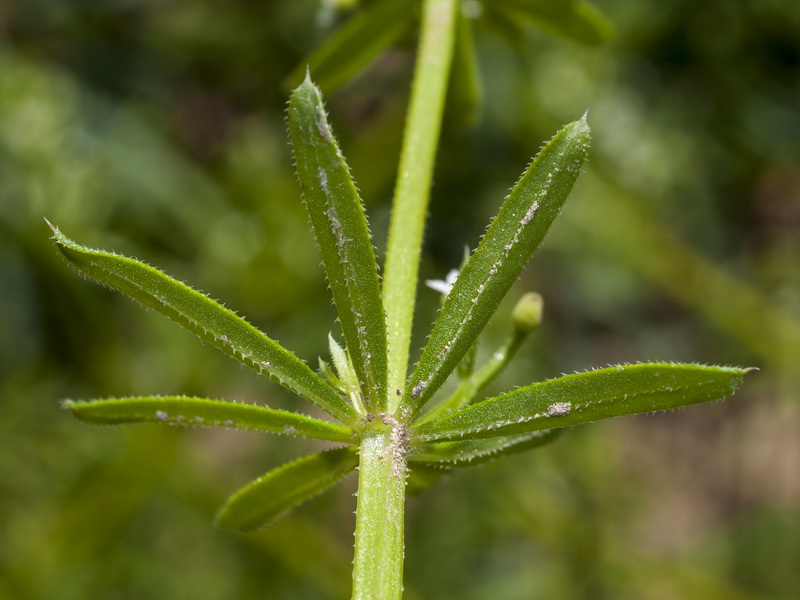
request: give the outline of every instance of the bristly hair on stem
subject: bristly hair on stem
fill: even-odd
[[[663,362],[613,366],[534,383],[494,397],[480,398],[481,390],[502,371],[542,320],[542,298],[533,292],[523,295],[514,311],[509,339],[482,365],[475,364],[481,334],[552,225],[573,188],[588,153],[591,135],[587,114],[563,127],[538,152],[504,201],[474,252],[467,255],[458,275],[433,285],[446,296],[417,364],[407,377],[422,239],[436,151],[452,71],[455,106],[474,111],[480,90],[471,30],[456,0],[423,0],[419,46],[396,183],[382,285],[363,203],[327,118],[322,92],[310,77],[317,72],[325,86],[337,87],[404,32],[415,16],[407,0],[384,0],[370,4],[309,59],[305,78],[292,93],[288,109],[288,128],[302,195],[341,326],[341,337],[328,333],[331,364],[320,356],[317,374],[303,360],[222,304],[140,261],[78,244],[51,224],[56,248],[77,271],[160,313],[244,365],[315,405],[330,418],[256,405],[187,396],[143,396],[62,402],[82,422],[101,425],[144,423],[177,427],[221,427],[316,439],[335,444],[336,448],[310,454],[269,470],[233,494],[216,516],[220,526],[247,531],[264,527],[357,470],[358,482],[352,597],[356,600],[400,600],[403,589],[405,495],[434,484],[443,473],[544,446],[574,426],[625,415],[668,410],[732,395],[749,369]],[[610,36],[606,20],[585,2],[545,4],[504,0],[507,9],[551,32],[586,43],[599,43]],[[452,372],[461,379],[453,394],[438,393]]]

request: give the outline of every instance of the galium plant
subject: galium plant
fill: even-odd
[[[300,187],[338,314],[344,345],[329,335],[331,365],[320,358],[318,372],[234,312],[162,272],[134,259],[81,246],[51,224],[58,249],[81,273],[119,291],[171,319],[246,366],[271,379],[330,414],[332,421],[262,406],[183,396],[152,396],[63,402],[80,419],[93,424],[158,423],[179,426],[211,426],[252,430],[325,440],[341,447],[309,455],[269,471],[231,496],[216,517],[222,526],[244,530],[260,528],[358,469],[358,483],[353,580],[353,599],[399,599],[402,595],[404,504],[407,491],[431,485],[441,473],[542,446],[568,427],[629,414],[666,410],[725,397],[737,390],[747,369],[672,363],[619,365],[535,383],[483,400],[479,392],[507,365],[526,336],[540,324],[542,301],[538,294],[524,294],[514,310],[510,339],[477,369],[474,354],[479,336],[559,213],[586,159],[591,135],[586,115],[565,127],[546,143],[514,186],[474,252],[466,256],[459,274],[432,285],[446,297],[416,366],[407,374],[423,227],[453,47],[456,0],[424,0],[420,48],[400,163],[383,279],[379,279],[376,258],[361,199],[327,119],[321,92],[308,76],[290,96],[288,125]],[[453,394],[436,394],[453,372],[459,380]]]

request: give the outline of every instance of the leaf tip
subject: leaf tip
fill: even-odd
[[[54,240],[57,245],[62,246],[67,245],[70,240],[64,235],[58,227],[52,223],[46,218],[43,217],[44,221],[51,230],[53,234],[50,239]]]
[[[317,86],[314,82],[311,77],[310,71],[310,67],[307,65],[304,79],[300,83],[294,90],[292,93],[292,96],[296,96],[301,93],[306,92],[315,92],[319,94],[319,90]]]
[[[580,133],[585,134],[589,139],[591,136],[591,127],[588,120],[588,117],[590,110],[588,107],[581,117],[581,118],[576,121]]]
[[[69,411],[73,417],[82,422],[87,423],[92,423],[91,419],[87,417],[85,412],[80,408],[87,403],[84,401],[79,401],[68,399],[64,399],[58,402],[61,409]]]
[[[45,218],[44,220],[50,228],[53,234],[50,239],[54,241],[57,247],[64,253],[66,248],[78,246],[74,242],[61,231],[58,226],[55,225]]]
[[[214,525],[220,529],[233,530],[239,530],[246,531],[246,529],[242,528],[239,523],[235,522],[235,520],[231,519],[227,504],[225,504],[218,511],[213,520]]]

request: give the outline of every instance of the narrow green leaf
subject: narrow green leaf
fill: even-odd
[[[472,373],[467,377],[463,377],[454,393],[438,402],[430,402],[416,420],[417,425],[431,421],[472,403],[478,392],[488,385],[511,361],[528,335],[538,327],[541,321],[543,301],[539,294],[531,292],[522,296],[512,312],[513,333],[503,346],[494,352],[486,363],[476,372]],[[476,344],[474,344],[465,356],[475,353]],[[459,371],[464,361],[459,364]]]
[[[388,48],[400,38],[409,27],[414,15],[414,3],[407,0],[382,0],[360,10],[297,66],[285,81],[286,89],[293,89],[302,81],[307,69],[311,72],[316,83],[326,94],[330,94],[357,76],[364,70]]]
[[[137,397],[104,399],[88,401],[64,401],[63,406],[71,411],[80,421],[100,425],[128,424],[150,422],[181,426],[212,426],[268,432],[337,442],[354,443],[353,432],[346,426],[291,412],[247,404],[200,398],[180,396],[145,396]]]
[[[415,428],[414,435],[423,440],[464,438],[469,439],[520,434],[528,432],[559,428],[630,414],[669,410],[691,404],[721,399],[733,393],[741,384],[746,369],[685,364],[654,363],[618,366],[566,376],[534,384],[481,402]]]
[[[344,390],[349,393],[359,390],[359,384],[357,375],[350,359],[345,349],[338,344],[332,334],[329,333],[328,337],[329,343],[329,352],[333,362],[339,380],[342,385]]]
[[[232,495],[221,509],[217,516],[217,523],[223,527],[248,531],[267,525],[285,513],[329,488],[355,469],[358,463],[358,455],[352,448],[341,448],[310,455],[281,466],[258,478]]]
[[[593,4],[580,0],[502,0],[503,6],[530,20],[536,26],[546,32],[567,39],[589,45],[599,45],[614,39],[615,31],[613,25]]]
[[[338,380],[342,386],[344,393],[348,396],[358,412],[365,415],[367,412],[364,406],[362,394],[357,375],[347,351],[340,346],[329,332],[329,350],[338,376]]]
[[[456,37],[451,69],[451,78],[449,83],[446,116],[449,122],[460,128],[466,128],[475,124],[479,119],[483,98],[482,80],[476,51],[471,19],[460,12],[457,22]]]
[[[437,483],[443,477],[452,471],[452,466],[446,466],[439,464],[419,462],[417,463],[409,463],[409,465],[405,491],[407,495],[415,495]]]
[[[505,456],[525,452],[545,445],[558,438],[564,429],[557,429],[516,435],[512,436],[450,442],[435,442],[423,444],[416,447],[409,461],[409,472],[406,489],[408,494],[415,494],[436,484],[440,479],[454,470],[481,465]]]
[[[413,463],[444,464],[450,467],[461,467],[474,466],[488,462],[500,457],[523,452],[546,445],[560,436],[564,429],[553,429],[512,435],[478,439],[424,443],[415,447],[409,461]]]
[[[386,351],[386,329],[375,255],[362,203],[343,157],[328,123],[321,94],[308,77],[291,95],[288,112],[289,131],[304,200],[319,247],[348,350],[369,408],[373,412],[382,411],[386,401],[387,364]]]
[[[541,242],[570,192],[586,156],[590,138],[589,127],[585,117],[560,130],[542,149],[514,187],[475,252],[459,275],[436,322],[407,388],[403,403],[406,410],[413,413],[438,389],[475,341],[505,295],[519,275],[533,252]]]
[[[506,8],[497,2],[483,3],[483,12],[481,16],[481,23],[496,35],[502,39],[517,53],[523,53],[527,42],[525,23],[521,23],[515,11]]]
[[[357,417],[354,409],[300,359],[230,310],[215,301],[156,269],[134,259],[85,247],[77,244],[51,225],[57,246],[70,263],[85,275],[122,293],[171,319],[258,373],[268,376],[288,389],[304,397],[343,422],[353,422]]]
[[[328,362],[324,360],[320,357],[318,360],[319,364],[319,373],[329,384],[341,393],[346,393],[346,388],[335,373]]]

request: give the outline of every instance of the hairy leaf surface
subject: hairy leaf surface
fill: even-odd
[[[478,439],[424,443],[415,447],[409,461],[415,463],[429,463],[446,465],[450,467],[458,467],[475,466],[508,455],[520,453],[546,445],[561,435],[563,429],[553,429],[506,436]]]
[[[375,256],[362,203],[345,161],[335,140],[327,119],[321,95],[317,87],[308,78],[292,93],[288,111],[289,131],[294,152],[298,177],[303,191],[303,197],[318,244],[342,328],[348,352],[364,392],[369,410],[378,411],[385,406],[387,377],[386,328]]]
[[[409,464],[406,486],[406,495],[415,495],[436,484],[441,478],[450,473],[453,469],[452,465],[446,465],[431,463],[418,462]]]
[[[407,410],[414,413],[445,380],[472,345],[544,237],[571,190],[586,156],[590,137],[589,127],[585,117],[560,130],[542,149],[514,187],[474,253],[461,272],[445,302],[415,370],[410,379],[403,402]]]
[[[288,511],[329,488],[355,469],[358,463],[358,457],[355,451],[349,448],[341,448],[310,455],[283,465],[258,478],[232,495],[221,509],[217,516],[217,522],[224,527],[248,531],[269,524]]]
[[[56,244],[66,258],[85,275],[122,293],[171,319],[250,368],[273,379],[288,389],[306,398],[335,417],[345,422],[352,422],[356,417],[355,410],[330,386],[309,368],[303,361],[233,312],[207,296],[168,276],[159,270],[134,259],[85,247],[74,242],[57,229],[53,228]]]
[[[482,439],[424,443],[416,447],[409,461],[409,473],[407,483],[407,494],[415,494],[434,485],[444,476],[456,469],[478,466],[502,457],[528,451],[545,445],[558,438],[564,429],[556,429],[509,436]]]
[[[511,435],[570,426],[630,414],[669,410],[696,403],[720,399],[732,394],[740,385],[746,370],[735,368],[706,366],[687,364],[653,363],[619,366],[570,375],[534,384],[481,402],[415,428],[415,434],[422,440],[463,438],[467,439]]]
[[[268,432],[337,442],[354,443],[352,430],[342,425],[291,412],[247,404],[210,399],[181,396],[144,396],[138,397],[103,399],[90,401],[64,401],[63,406],[72,411],[75,416],[84,422],[105,425],[151,422],[182,426],[212,426]]]

